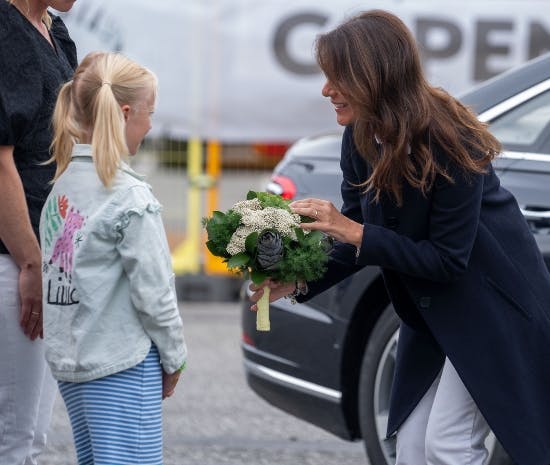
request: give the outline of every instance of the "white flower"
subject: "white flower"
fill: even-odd
[[[237,202],[232,208],[232,210],[244,216],[244,215],[250,211],[254,211],[263,210],[260,201],[256,198],[250,200],[246,200]]]
[[[245,251],[245,242],[248,235],[254,232],[260,233],[266,229],[271,229],[279,232],[282,236],[297,240],[294,229],[300,226],[300,216],[281,208],[271,207],[261,208],[261,204],[258,199],[254,199],[238,202],[232,209],[242,215],[241,223],[232,236],[226,250],[229,254],[234,255]]]

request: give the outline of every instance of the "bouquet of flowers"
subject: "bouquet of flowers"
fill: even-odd
[[[208,235],[207,247],[212,254],[223,258],[228,268],[240,272],[256,284],[260,284],[268,278],[285,283],[292,283],[302,280],[306,281],[318,279],[325,273],[330,245],[330,238],[320,231],[307,232],[300,228],[299,224],[312,220],[293,213],[288,206],[289,202],[279,196],[263,192],[249,191],[246,200],[238,202],[226,212],[214,211],[212,217],[202,219]],[[269,331],[269,287],[265,286],[262,298],[258,302],[257,331]]]

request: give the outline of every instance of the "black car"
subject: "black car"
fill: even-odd
[[[293,305],[285,298],[271,304],[271,332],[263,333],[255,331],[255,314],[249,311],[250,302],[243,298],[242,319],[244,365],[249,386],[272,405],[348,440],[364,440],[367,454],[371,465],[388,465],[395,461],[395,443],[385,438],[391,384],[393,377],[399,322],[384,287],[380,270],[376,267],[367,267],[305,303]],[[461,101],[474,109],[481,120],[489,123],[492,131],[503,143],[504,153],[493,162],[504,186],[514,194],[535,235],[538,244],[550,269],[550,53],[519,68],[499,76],[461,97]],[[338,207],[341,203],[340,191],[341,173],[339,166],[341,133],[336,133],[303,139],[292,146],[274,171],[268,190],[290,199],[316,197],[330,200]],[[500,465],[512,463],[501,447],[491,436],[488,446],[491,452],[490,465]]]

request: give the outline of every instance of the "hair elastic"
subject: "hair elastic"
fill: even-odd
[[[112,86],[112,82],[108,81],[107,82],[106,80],[102,82],[102,85],[107,85]]]

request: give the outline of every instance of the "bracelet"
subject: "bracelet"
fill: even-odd
[[[297,281],[299,280],[295,281],[295,290],[284,297],[287,299],[289,299],[291,304],[293,305],[297,303],[296,298],[301,295],[305,295],[307,294],[309,290],[306,282],[304,281]]]

